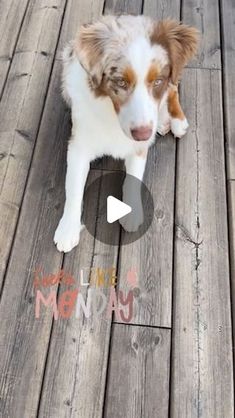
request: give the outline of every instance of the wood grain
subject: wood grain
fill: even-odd
[[[1,97],[10,66],[18,36],[20,32],[29,1],[30,0],[23,0],[19,2],[18,0],[0,0],[0,40],[1,38],[0,47],[0,97]]]
[[[114,324],[113,331],[110,359],[110,364],[104,417],[108,418],[111,417],[120,418],[127,417],[131,418],[142,417],[155,417],[168,418],[169,370],[170,344],[170,330],[165,330],[154,328],[148,328],[136,326],[128,326],[121,324]]]
[[[226,138],[227,162],[227,179],[235,179],[235,123],[234,119],[235,109],[235,75],[233,70],[235,66],[235,27],[234,23],[235,19],[235,8],[233,0],[226,0],[226,2],[221,2],[221,16],[222,28],[223,50],[222,48],[223,63],[224,99],[224,103]]]
[[[67,42],[74,37],[79,25],[97,18],[102,13],[104,0],[0,0],[0,97],[4,86],[0,110],[0,285],[3,289],[0,302],[0,416],[6,418],[18,417],[29,418],[99,418],[103,417],[174,418],[232,418],[234,414],[233,351],[231,315],[235,289],[235,225],[234,100],[234,6],[232,0],[220,1],[222,28],[222,44],[220,40],[219,3],[194,0],[158,0],[118,0],[106,0],[105,13],[143,13],[157,19],[171,17],[179,19],[181,6],[183,21],[197,26],[203,33],[200,53],[182,78],[181,100],[190,124],[188,136],[176,143],[171,135],[158,139],[149,154],[145,180],[153,195],[155,203],[154,220],[148,232],[140,240],[121,249],[102,244],[83,229],[80,246],[64,257],[54,248],[53,235],[63,210],[67,139],[71,129],[70,113],[61,99],[61,52]],[[41,266],[45,274],[58,272],[61,267],[74,276],[76,288],[81,278],[81,268],[85,268],[88,277],[92,268],[118,267],[119,289],[127,291],[126,274],[131,267],[137,268],[138,283],[135,289],[134,315],[131,324],[111,323],[110,318],[75,319],[74,315],[68,320],[60,319],[54,322],[50,308],[42,308],[40,319],[35,320],[35,292],[33,288],[34,270]],[[99,215],[104,201],[102,180],[105,170],[120,170],[124,165],[107,157],[93,164],[87,183],[100,176],[100,194],[90,216],[98,217],[95,228],[100,228]],[[226,199],[226,171],[224,155],[224,136],[222,118],[222,96],[220,50],[222,46],[227,161],[229,233]],[[174,198],[175,202],[175,237],[173,236]],[[60,298],[65,289],[54,287]],[[86,299],[88,289],[84,287],[80,290]],[[230,270],[228,236],[230,240]],[[114,236],[120,236],[118,227]]]
[[[2,320],[0,325],[3,344],[0,345],[1,358],[0,362],[1,376],[0,384],[1,402],[1,415],[8,417],[20,416],[36,418],[52,322],[52,313],[46,309],[39,320],[35,320],[35,297],[33,289],[33,271],[40,265],[45,273],[57,273],[61,266],[62,256],[57,251],[53,242],[53,235],[62,210],[64,182],[67,140],[70,133],[70,115],[62,101],[60,93],[61,60],[57,59],[53,69],[53,73],[35,150],[17,230],[6,277],[0,307],[2,314]],[[81,12],[85,9],[82,2],[80,10],[77,1],[69,1],[60,42],[61,46],[70,39],[70,23],[82,19]],[[102,9],[104,3],[91,1],[90,5],[86,2],[84,19],[90,19],[92,13],[96,10],[97,15]]]
[[[75,314],[68,320],[61,320],[54,322],[45,376],[42,389],[42,395],[39,412],[39,417],[49,416],[50,418],[69,415],[75,418],[83,418],[102,417],[103,406],[111,326],[111,317],[106,317],[106,310],[102,315],[97,317],[93,314],[87,319],[83,317],[75,319]],[[78,288],[87,303],[87,295],[88,287],[81,285],[81,270],[83,269],[85,276],[85,281],[89,282],[89,276],[97,277],[97,269],[103,270],[112,268],[116,269],[118,252],[118,246],[111,247],[96,240],[84,228],[79,247],[65,257],[64,270],[76,278],[75,288]],[[92,170],[89,177],[89,183],[99,177],[101,181],[101,190],[97,189],[97,204],[103,207],[103,195],[105,191],[102,186],[102,172]],[[99,217],[99,207],[90,209],[89,217]],[[108,301],[110,290],[100,287],[101,292],[106,296]],[[67,379],[64,378],[65,370],[70,371]],[[103,228],[102,224],[97,223],[96,229]],[[119,227],[117,224],[115,234],[119,235]],[[61,287],[59,293],[59,298],[65,289]]]
[[[39,417],[50,416],[51,418],[61,416],[68,416],[79,418],[101,418],[103,414],[103,407],[108,363],[109,345],[111,329],[111,318],[101,317],[81,320],[73,318],[65,323],[61,322],[54,323],[51,339],[45,376],[42,389],[42,396],[39,411]],[[88,275],[94,268],[106,269],[112,267],[116,268],[119,248],[110,246],[93,239],[86,230],[84,230],[79,247],[65,257],[64,269],[69,272],[75,277],[79,278],[81,268],[86,268]],[[97,201],[101,207],[104,201],[102,181],[101,177],[101,187],[99,195],[97,189]],[[93,169],[90,174],[90,181],[101,175],[100,171]],[[70,370],[69,378],[64,380],[64,369]],[[87,288],[80,288],[86,301],[87,295]],[[95,208],[89,212],[91,217],[95,216]],[[102,224],[97,223],[97,228],[103,228]],[[120,230],[118,225],[116,235],[119,236]],[[101,290],[106,293],[108,298],[109,290]],[[105,6],[105,14],[108,11]],[[99,207],[97,216],[99,219]],[[60,288],[60,294],[64,290]]]
[[[105,13],[114,15],[117,14],[132,14],[137,15],[141,13],[142,4],[142,0],[106,0],[105,5]]]
[[[43,120],[36,148],[23,204],[8,268],[0,304],[1,319],[0,330],[2,337],[0,347],[0,367],[1,373],[0,382],[1,412],[2,416],[11,417],[17,416],[28,417],[36,417],[41,385],[46,357],[48,343],[50,336],[52,317],[50,309],[42,309],[42,315],[38,321],[35,317],[35,293],[33,288],[34,272],[40,266],[43,270],[44,274],[55,273],[60,270],[62,259],[61,254],[56,251],[53,242],[53,236],[56,225],[61,195],[59,184],[64,180],[64,170],[59,163],[66,154],[66,145],[64,133],[70,115],[65,112],[64,106],[58,98],[57,88],[60,78],[60,72],[54,73],[52,86],[49,91],[50,95],[50,101],[45,108],[49,111]],[[55,100],[57,100],[57,111],[53,114],[50,106],[54,106]],[[47,139],[50,132],[50,141]]]
[[[31,2],[26,14],[8,77],[0,105],[0,153],[1,157],[0,164],[0,203],[5,206],[4,212],[0,212],[0,224],[4,223],[5,216],[9,220],[14,206],[19,212],[23,197],[35,143],[47,92],[49,78],[60,28],[61,21],[66,0],[41,0]],[[2,267],[6,265],[17,222],[17,216],[13,216],[11,223],[11,229],[3,230],[0,236],[0,249],[2,257]],[[4,268],[0,267],[0,288],[2,285]],[[49,26],[51,31],[46,31]]]
[[[122,246],[120,250],[119,269],[119,283],[122,289],[128,292],[129,286],[126,279],[128,270],[131,268],[136,271],[138,284],[135,289],[134,312],[131,322],[135,324],[169,327],[171,326],[171,300],[173,236],[174,192],[175,156],[175,140],[170,136],[162,138],[157,138],[156,143],[149,151],[149,153],[144,181],[152,196],[155,204],[153,221],[148,231],[138,240],[128,245]],[[121,242],[125,242],[125,232],[123,230]]]
[[[152,0],[145,0],[144,3],[144,14],[151,17],[157,19],[155,20],[160,20],[168,18],[180,19],[180,0],[162,0],[158,1]]]
[[[235,182],[234,180],[232,181],[228,181],[228,207],[229,223],[230,253],[231,285],[232,298],[233,328],[233,335],[235,335]]]
[[[184,416],[188,418],[201,416],[210,418],[233,417],[232,344],[230,298],[226,194],[224,149],[222,121],[221,85],[220,72],[211,70],[196,70],[188,69],[185,74],[181,89],[182,98],[185,103],[191,125],[187,135],[178,145],[176,192],[176,228],[175,245],[173,338],[172,371],[171,415],[178,418]]]
[[[184,23],[194,26],[199,30],[201,39],[199,51],[197,57],[189,63],[189,67],[220,69],[221,67],[221,50],[220,35],[219,2],[216,0],[212,0],[209,2],[206,0],[188,0],[182,2],[182,14],[181,18]]]

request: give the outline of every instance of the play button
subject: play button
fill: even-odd
[[[108,196],[107,201],[107,222],[111,224],[112,223],[122,218],[128,214],[132,211],[132,208],[128,205],[113,196]]]
[[[152,223],[154,212],[154,205],[152,196],[145,183],[130,175],[126,175],[124,171],[115,171],[109,172],[105,171],[91,170],[88,179],[84,195],[82,220],[87,230],[96,240],[109,245],[127,245],[141,238],[146,232]]]

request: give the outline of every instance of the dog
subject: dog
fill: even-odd
[[[55,232],[54,241],[59,251],[68,253],[79,243],[83,194],[91,161],[104,155],[110,155],[116,158],[125,159],[126,173],[142,181],[145,169],[148,149],[153,143],[157,132],[163,136],[171,130],[175,137],[180,138],[186,133],[189,124],[179,103],[178,84],[183,68],[196,53],[198,42],[198,33],[196,29],[170,19],[157,22],[148,17],[122,15],[117,17],[111,16],[102,17],[99,21],[81,26],[76,39],[65,48],[63,55],[63,79],[62,83],[63,95],[72,112],[72,133],[67,152],[66,199],[63,215]],[[140,192],[132,193],[128,185],[124,180],[123,191],[123,201],[131,204],[132,195],[136,205],[136,193],[141,201]],[[143,221],[143,213],[140,205],[139,214],[130,225],[121,224],[127,231],[136,231]]]

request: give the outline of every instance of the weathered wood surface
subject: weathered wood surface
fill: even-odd
[[[0,276],[0,289],[2,285],[4,272],[15,230],[27,180],[32,156],[46,96],[49,80],[62,18],[66,0],[33,0],[29,5],[18,41],[0,105],[0,181],[0,205],[5,208],[0,213],[0,253],[1,257]],[[3,227],[5,219],[12,218],[8,228]],[[50,132],[48,132],[48,142],[50,138]]]
[[[228,179],[235,179],[235,117],[234,119],[235,111],[235,74],[234,70],[235,66],[235,5],[233,0],[228,0],[224,1],[221,1],[221,16],[223,47],[222,51],[223,61],[223,71],[224,89],[225,121],[226,144],[227,154],[227,162],[228,174],[227,172]]]
[[[0,309],[2,321],[0,325],[2,338],[0,348],[1,358],[0,363],[1,375],[0,382],[1,404],[1,416],[12,417],[16,416],[29,417],[36,417],[42,379],[52,321],[52,315],[50,309],[43,311],[41,319],[35,320],[35,293],[33,289],[34,270],[40,266],[45,274],[56,273],[61,268],[62,256],[55,249],[53,242],[53,236],[56,225],[60,200],[60,181],[63,182],[64,174],[60,164],[56,164],[66,155],[66,144],[63,133],[70,114],[65,112],[64,106],[58,98],[57,88],[60,77],[59,70],[54,76],[54,82],[49,90],[50,102],[45,106],[49,112],[43,121],[39,135],[23,204],[7,272],[1,300]],[[57,101],[57,112],[52,112],[55,101]],[[50,141],[47,140],[50,131]]]
[[[2,315],[1,327],[2,343],[0,347],[1,357],[0,363],[1,373],[1,415],[8,417],[18,416],[27,417],[36,417],[51,329],[52,319],[51,313],[47,310],[40,320],[36,320],[34,315],[33,270],[38,266],[42,266],[45,273],[57,272],[61,268],[62,256],[57,252],[53,242],[53,236],[61,211],[62,199],[61,192],[64,188],[64,177],[67,141],[69,134],[69,112],[65,110],[60,93],[61,62],[58,58],[54,66],[51,84],[48,93],[48,100],[45,105],[44,113],[39,133],[20,218],[9,264],[2,296],[0,308]],[[77,1],[70,1],[67,7],[62,36],[60,40],[60,46],[70,39],[71,22],[78,22],[80,18],[88,21],[91,17],[91,13],[101,13],[103,4],[92,1],[79,9]],[[86,14],[82,16],[83,10]]]
[[[132,320],[134,324],[170,327],[171,323],[172,270],[173,246],[174,187],[175,165],[175,141],[170,134],[163,138],[158,137],[155,144],[149,151],[145,180],[144,180],[152,195],[155,203],[155,210],[152,225],[145,235],[138,240],[126,246],[121,247],[120,252],[119,282],[121,287],[127,291],[128,287],[126,276],[131,261],[133,269],[136,271],[138,283],[136,291],[139,296],[134,299],[134,314]],[[144,5],[144,14],[149,15],[154,18],[166,18],[169,13],[172,17],[179,18],[179,3],[147,1]],[[124,231],[122,236],[125,240]]]
[[[179,142],[178,147],[176,191],[176,212],[175,216],[176,230],[175,243],[173,339],[172,368],[171,417],[192,417],[217,418],[234,416],[232,361],[232,342],[229,271],[225,171],[220,72],[211,70],[198,70],[188,69],[185,73],[181,89],[182,99],[187,109],[190,122],[189,131],[184,140]]]
[[[182,1],[181,18],[184,23],[197,27],[200,33],[200,45],[197,57],[189,63],[189,67],[210,68],[215,69],[221,68],[220,32],[219,3],[217,0],[213,0],[209,1],[205,0],[189,0],[185,1]]]
[[[142,5],[143,1],[141,0],[106,0],[105,5],[105,14],[122,14],[120,13],[132,14],[137,15],[141,13]]]
[[[229,227],[230,249],[231,272],[231,288],[232,295],[233,323],[233,335],[235,335],[235,307],[234,303],[235,293],[235,181],[230,180],[229,182],[228,180],[228,205],[229,223],[228,221]]]
[[[29,0],[23,0],[19,2],[18,0],[1,0],[0,3],[0,97],[1,97],[5,82],[10,66],[16,43],[29,2]]]
[[[69,415],[74,418],[93,417],[102,417],[108,359],[111,322],[111,317],[107,318],[105,313],[97,317],[93,315],[87,320],[83,316],[75,319],[75,312],[70,319],[54,322],[50,345],[45,377],[42,388],[42,398],[40,404],[39,417],[56,417]],[[112,268],[116,269],[118,252],[118,246],[111,247],[93,239],[86,229],[81,234],[81,245],[70,254],[65,256],[64,270],[72,275],[77,280],[74,288],[78,288],[87,303],[87,287],[81,285],[81,270],[84,270],[86,283],[91,273],[94,278],[97,274],[97,269],[103,270]],[[102,174],[98,171],[93,170],[90,174],[90,182]],[[103,190],[101,185],[100,199],[97,192],[97,202],[102,203]],[[109,295],[109,288],[105,291],[101,289],[108,299]],[[59,293],[59,297],[65,289],[61,287]],[[65,380],[65,370],[70,372]],[[119,237],[119,228],[117,224],[116,233]],[[95,208],[89,215],[95,216]],[[98,224],[96,228],[104,227]]]
[[[171,17],[171,18],[178,19],[180,18],[180,0],[163,0],[159,1],[151,0],[145,0],[143,10],[145,15],[149,16],[156,19],[157,20],[159,20]]]
[[[156,207],[153,225],[140,241],[122,248],[107,246],[92,238],[86,230],[82,232],[81,245],[63,258],[56,250],[53,243],[54,231],[63,209],[65,168],[67,140],[70,134],[70,114],[60,97],[61,52],[67,41],[73,38],[80,23],[89,22],[103,12],[104,0],[53,0],[0,1],[0,92],[4,88],[0,110],[0,181],[2,193],[0,197],[0,286],[6,273],[0,307],[0,416],[8,418],[65,417],[97,418],[112,416],[196,418],[233,418],[232,332],[229,275],[228,235],[230,239],[231,282],[232,298],[235,291],[235,225],[235,194],[234,181],[228,181],[229,235],[227,229],[227,216],[220,69],[220,44],[223,48],[223,72],[225,92],[225,115],[228,179],[235,179],[233,110],[234,106],[233,80],[234,54],[234,7],[231,0],[220,3],[223,40],[221,45],[219,27],[219,4],[214,0],[210,3],[196,0],[175,1],[106,0],[104,13],[144,13],[158,19],[169,17],[180,18],[180,8],[183,21],[197,26],[203,33],[200,54],[191,66],[183,77],[181,100],[191,126],[187,137],[176,143],[171,136],[159,139],[149,153],[146,181],[153,194]],[[33,290],[33,271],[40,266],[47,274],[58,272],[62,266],[79,281],[81,268],[118,266],[119,288],[126,291],[126,272],[132,267],[137,269],[138,280],[132,324],[111,323],[110,319],[94,320],[71,319],[54,321],[49,308],[43,308],[41,319],[35,320],[35,294]],[[89,181],[101,173],[96,168],[119,170],[124,165],[107,158],[92,165]],[[174,204],[176,198],[176,234],[173,238]],[[61,285],[58,290],[60,297],[65,289]],[[171,342],[171,329],[162,329],[157,326],[174,329]],[[101,194],[97,201],[101,204],[103,188]],[[175,190],[175,163],[177,176]],[[88,289],[82,288],[84,297]],[[178,149],[175,161],[175,145]]]
[[[121,324],[114,324],[113,329],[112,341],[110,355],[110,365],[106,397],[104,418],[113,417],[118,418],[129,417],[127,418],[147,417],[152,418],[157,417],[168,418],[169,388],[170,330],[166,330],[155,328],[136,326],[128,326]]]
[[[72,317],[67,323],[54,322],[53,329],[51,336],[49,352],[45,376],[42,389],[42,395],[39,412],[39,417],[51,416],[50,418],[69,415],[75,418],[98,418],[103,416],[103,409],[108,361],[111,326],[111,318],[92,318],[83,320]],[[117,269],[118,246],[111,247],[93,240],[87,231],[82,231],[81,245],[70,254],[65,256],[64,269],[69,272],[75,277],[80,277],[80,269],[84,268],[88,270],[97,268],[106,269],[113,267]],[[90,181],[101,174],[96,170],[91,170]],[[101,181],[100,196],[96,197],[102,206],[103,187]],[[64,369],[70,370],[69,378],[65,380],[64,375]],[[87,295],[87,288],[81,288],[82,293],[86,301]],[[104,12],[109,13],[111,5],[109,3],[109,9],[105,8]],[[120,235],[119,226],[115,234]],[[97,228],[104,227],[98,224]],[[90,216],[94,216],[93,210]],[[60,289],[59,295],[64,289]],[[61,199],[61,206],[64,200]]]
[[[147,170],[144,181],[152,196],[155,204],[154,215],[152,223],[149,229],[140,239],[120,248],[119,269],[119,283],[122,289],[128,292],[129,285],[126,280],[127,271],[130,267],[130,263],[137,276],[137,284],[135,292],[137,296],[134,300],[134,313],[131,322],[135,324],[169,327],[171,326],[171,307],[172,285],[173,228],[174,194],[175,154],[175,140],[170,136],[162,138],[157,138],[156,143],[149,151],[147,166]],[[125,232],[122,230],[121,243],[125,241]]]

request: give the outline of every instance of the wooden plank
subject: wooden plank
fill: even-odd
[[[152,195],[155,206],[153,221],[148,231],[138,240],[126,246],[122,246],[120,251],[119,272],[119,285],[127,292],[129,288],[126,278],[128,270],[132,267],[136,271],[138,284],[135,290],[137,297],[134,298],[134,311],[131,323],[145,325],[171,327],[171,287],[172,279],[173,227],[174,201],[174,181],[175,159],[175,140],[170,136],[162,138],[158,138],[155,145],[149,150],[149,154],[144,181]],[[121,242],[125,239],[123,232]]]
[[[15,228],[19,214],[19,210],[17,206],[9,204],[5,202],[0,202],[0,214],[1,212],[0,221],[0,237],[6,237],[10,236],[11,238],[14,234]],[[6,268],[7,259],[6,254],[10,254],[11,244],[11,240],[7,239],[2,243],[2,244],[0,248],[0,272],[4,272]]]
[[[69,125],[70,116],[62,101],[60,93],[61,62],[58,58],[53,70],[53,74],[35,151],[19,222],[7,273],[0,306],[0,311],[2,315],[0,330],[4,344],[0,345],[1,358],[0,363],[0,378],[1,414],[6,417],[22,416],[36,418],[52,322],[52,315],[47,309],[40,319],[36,320],[34,312],[33,271],[37,266],[41,266],[46,273],[56,273],[60,269],[62,260],[61,254],[57,252],[53,242],[53,236],[62,209],[61,206],[63,198],[61,192],[64,188],[64,181],[67,141],[70,132]],[[102,10],[103,2],[92,1],[78,4],[77,0],[69,0],[60,43],[61,47],[70,37],[70,24],[91,18],[91,13],[98,13]]]
[[[234,23],[235,19],[235,6],[233,0],[226,0],[225,2],[221,2],[221,11],[222,33],[223,47],[222,51],[223,61],[223,71],[224,91],[225,101],[224,99],[225,111],[226,145],[227,151],[227,179],[235,179],[235,123],[234,119],[235,109],[235,76],[234,72],[235,64],[235,27]]]
[[[5,217],[9,219],[13,207],[19,210],[22,200],[31,160],[45,99],[58,36],[66,0],[41,0],[31,2],[26,14],[20,37],[18,41],[5,89],[0,105],[0,153],[1,157],[0,164],[0,202],[5,208],[4,212],[0,212],[0,223],[4,223]],[[11,230],[6,229],[0,236],[0,246],[3,263],[0,268],[0,286],[1,288],[4,272],[4,266],[6,265],[15,231],[17,216],[12,217]]]
[[[142,4],[142,0],[106,0],[105,5],[105,14],[113,14],[111,15],[120,14],[132,14],[137,15],[141,13]]]
[[[206,0],[186,0],[182,2],[182,21],[187,24],[194,26],[198,29],[201,35],[200,47],[197,57],[189,63],[189,67],[220,69],[221,67],[220,35],[220,21],[219,2],[216,0],[212,0],[209,2]]]
[[[228,251],[227,214],[223,131],[222,126],[221,81],[219,71],[187,69],[182,84],[181,93],[191,124],[186,138],[178,143],[178,157],[176,189],[176,220],[174,284],[174,299],[172,369],[171,417],[187,416],[188,418],[202,416],[206,418],[234,417],[233,395],[231,315]]]
[[[66,152],[66,143],[64,139],[65,122],[68,122],[69,114],[65,112],[64,105],[58,99],[57,91],[60,75],[59,70],[54,76],[54,82],[50,90],[50,108],[47,104],[48,111],[43,121],[36,148],[28,185],[23,204],[3,290],[0,306],[2,320],[0,326],[2,341],[0,345],[0,384],[1,412],[2,416],[25,416],[36,417],[41,384],[52,320],[50,309],[44,310],[41,319],[35,320],[35,294],[33,289],[34,271],[37,267],[41,267],[46,274],[55,273],[61,268],[61,254],[56,251],[53,242],[53,236],[56,225],[61,194],[64,170],[57,161],[61,161]],[[57,99],[57,111],[53,114],[52,109]],[[47,140],[50,131],[50,141]]]
[[[157,19],[155,20],[160,20],[168,18],[180,19],[180,0],[163,0],[159,1],[151,0],[145,0],[144,3],[144,14],[151,17]]]
[[[137,241],[121,248],[120,256],[119,281],[121,287],[127,291],[128,287],[126,280],[126,274],[130,267],[130,259],[137,274],[138,280],[138,287],[136,291],[139,296],[134,299],[134,314],[132,320],[134,324],[171,327],[171,285],[172,281],[173,233],[174,193],[175,159],[175,141],[170,134],[163,138],[157,138],[156,143],[149,151],[149,156],[146,169],[145,183],[152,194],[155,205],[155,213],[152,225],[147,233]],[[179,18],[179,2],[175,3],[171,2],[157,2],[150,0],[144,3],[144,13],[150,15],[154,18],[160,16],[164,19],[169,13],[172,17]]]
[[[168,412],[169,381],[170,335],[170,330],[160,329],[119,324],[114,325],[111,348],[110,365],[108,380],[106,398],[106,403],[104,417],[112,417],[119,418],[128,417],[132,418],[141,417],[155,417],[168,418]]]
[[[18,0],[0,0],[0,41],[1,39],[0,46],[0,97],[1,97],[4,85],[9,69],[17,40],[27,8],[30,0],[23,0],[19,2]]]
[[[54,323],[50,346],[39,411],[39,417],[49,416],[51,418],[70,415],[71,417],[82,418],[102,417],[104,396],[110,337],[111,317],[106,317],[106,309],[102,316],[93,315],[89,318],[75,318],[74,314],[69,320],[61,320]],[[118,253],[118,246],[111,247],[96,240],[96,242],[85,229],[81,238],[81,245],[73,252],[65,256],[64,270],[77,279],[75,288],[79,288],[79,292],[87,303],[88,287],[81,286],[81,268],[85,275],[85,281],[89,282],[89,276],[92,272],[93,277],[97,278],[97,270],[106,271],[112,268],[116,269]],[[100,201],[100,207],[103,207],[104,195],[105,191],[101,185],[100,196],[97,188],[97,202]],[[92,170],[90,174],[90,182],[100,175],[102,180],[101,172]],[[110,290],[100,286],[99,289],[109,300]],[[64,370],[70,370],[68,378],[64,380]],[[118,224],[114,233],[119,237],[120,229]],[[95,216],[95,208],[90,212],[90,216]],[[96,229],[103,228],[102,224],[97,223]],[[60,296],[65,289],[60,288]],[[95,288],[91,284],[88,289]]]
[[[233,315],[233,336],[235,336],[235,182],[234,180],[232,181],[228,181],[228,203],[229,223],[229,227],[230,249],[230,254],[231,280],[232,303]]]
[[[93,318],[82,320],[72,318],[64,324],[54,323],[50,346],[39,411],[39,417],[49,416],[57,418],[59,414],[65,416],[69,413],[71,417],[82,418],[102,417],[106,377],[108,363],[109,345],[111,326],[111,318]],[[117,268],[118,247],[112,247],[97,241],[92,246],[92,239],[85,230],[81,241],[81,245],[70,254],[66,254],[65,259],[64,269],[69,272],[75,277],[80,277],[80,269],[85,267],[90,272],[91,268],[99,268],[103,270],[112,267]],[[100,196],[96,196],[102,207],[104,200],[103,196],[104,190],[101,182]],[[68,379],[64,379],[64,369],[71,371]],[[87,288],[80,290],[87,301]],[[92,179],[97,170],[92,170],[91,175]],[[97,228],[102,228],[101,224],[97,224]],[[119,226],[115,234],[119,234]],[[106,293],[102,288],[102,292],[109,294],[108,289]],[[90,216],[94,216],[93,210]],[[58,339],[61,344],[58,346]]]

